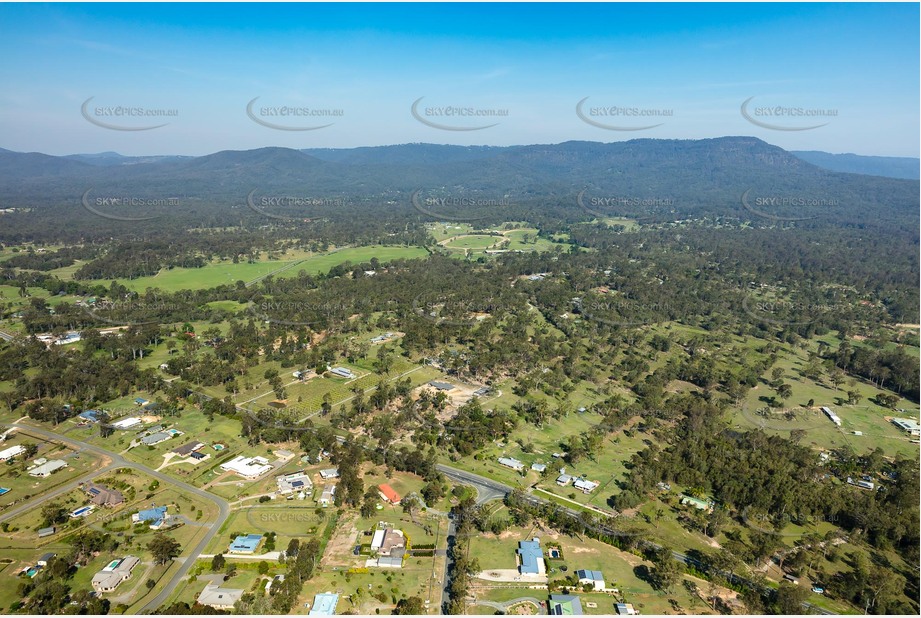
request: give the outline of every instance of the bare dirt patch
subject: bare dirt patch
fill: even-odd
[[[354,565],[354,561],[352,555],[358,530],[355,525],[355,518],[353,514],[346,519],[340,519],[337,529],[329,541],[321,561],[322,566],[330,566],[349,567]]]

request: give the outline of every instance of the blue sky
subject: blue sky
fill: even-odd
[[[345,147],[415,142],[506,145],[580,140],[617,141],[638,138],[699,138],[749,134],[788,149],[898,156],[919,155],[919,6],[915,4],[557,4],[165,5],[20,5],[0,4],[0,81],[0,148],[56,154],[111,151],[134,155],[206,153],[266,146]],[[105,117],[106,109],[120,106],[177,112],[167,119]],[[323,118],[270,116],[271,108],[332,110],[341,115]],[[271,129],[247,117],[246,105],[258,96],[253,112],[260,120],[286,126],[331,126],[309,132]],[[446,107],[507,114],[489,119],[433,115]],[[99,127],[80,113],[88,98],[90,118],[121,127],[167,125],[148,131],[120,131]],[[750,96],[749,115],[775,127],[825,126],[799,131],[769,129],[745,120],[739,108]],[[661,125],[637,131],[602,129],[579,118],[575,105],[587,97],[582,114],[619,129]],[[656,118],[597,114],[612,107],[651,110]],[[422,96],[417,114],[433,123],[456,128],[497,125],[473,131],[442,130],[414,118],[410,106]],[[777,107],[820,110],[821,119],[782,112],[780,116],[759,115]]]

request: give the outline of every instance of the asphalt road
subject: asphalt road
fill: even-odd
[[[142,612],[153,611],[165,602],[217,533],[230,514],[230,507],[227,501],[217,496],[143,465],[128,460],[120,455],[97,446],[30,425],[12,424],[10,426],[46,439],[61,442],[112,460],[107,469],[130,468],[141,471],[159,480],[179,487],[188,493],[215,504],[219,511],[218,517],[211,524],[205,535],[199,542],[184,558],[177,560],[179,567],[157,595],[142,607]],[[9,512],[4,517],[10,516]]]
[[[450,601],[450,584],[449,573],[451,573],[451,569],[454,562],[450,551],[456,540],[456,526],[453,519],[449,519],[446,537],[446,545],[447,549],[445,562],[441,577],[442,587],[441,607],[443,612],[447,614],[447,608]]]
[[[452,480],[472,486],[477,490],[477,504],[482,504],[490,500],[503,498],[511,492],[513,488],[473,473],[460,470],[441,464],[437,464],[436,469]]]

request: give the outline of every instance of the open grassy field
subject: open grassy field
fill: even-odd
[[[897,428],[885,417],[904,416],[919,418],[919,405],[902,398],[895,406],[907,410],[903,414],[880,406],[871,399],[881,390],[861,380],[851,379],[837,387],[824,375],[817,380],[807,378],[803,373],[807,362],[804,351],[786,348],[782,351],[775,366],[783,370],[782,380],[792,387],[792,396],[766,418],[755,413],[777,395],[769,385],[773,368],[763,374],[761,383],[751,390],[731,419],[740,428],[762,427],[767,431],[787,435],[794,429],[804,430],[807,434],[802,443],[828,450],[849,444],[858,454],[879,447],[889,456],[900,454],[917,457],[919,445],[910,443],[909,436]],[[820,405],[829,407],[842,418],[842,427],[838,429],[819,409]],[[847,404],[847,390],[857,391],[862,396],[858,404]],[[811,408],[805,408],[810,398],[815,402]],[[855,430],[863,435],[854,435]]]
[[[427,226],[431,234],[438,243],[448,238],[460,235],[473,233],[474,229],[472,225],[465,223],[432,223]]]
[[[328,375],[315,377],[305,381],[295,380],[289,376],[285,382],[287,395],[288,407],[297,411],[305,416],[316,413],[320,408],[326,393],[330,396],[334,409],[346,404],[354,397],[353,388],[360,388],[367,393],[373,390],[381,380],[392,381],[409,377],[415,386],[440,376],[442,374],[432,367],[415,365],[402,357],[396,357],[390,372],[382,376],[363,366],[371,363],[340,363],[336,365],[349,368],[359,377],[349,379]],[[275,400],[274,391],[261,392],[256,388],[256,396],[246,393],[237,398],[237,403],[252,409],[264,407],[271,401]]]
[[[480,233],[476,230],[462,229],[453,229],[449,228],[437,228],[435,236],[439,243],[448,250],[466,255],[477,255],[484,254],[486,250],[497,250],[530,252],[539,251],[549,251],[555,246],[560,246],[565,249],[569,246],[561,239],[559,243],[537,236],[539,230],[535,228],[520,228],[503,230],[500,235],[493,233]],[[447,231],[453,232],[448,235]]]
[[[506,248],[513,251],[549,251],[555,246],[561,245],[563,249],[568,249],[569,245],[564,243],[555,243],[545,238],[538,238],[536,228],[520,228],[505,233],[505,237],[509,242]]]
[[[461,250],[463,251],[470,250],[474,251],[492,248],[503,240],[501,236],[472,234],[470,235],[463,235],[455,237],[443,246],[453,250]]]
[[[427,251],[420,247],[390,246],[365,246],[361,247],[346,247],[319,254],[295,255],[283,260],[263,260],[253,263],[241,262],[235,264],[229,260],[216,260],[201,268],[175,268],[161,271],[155,275],[131,280],[118,280],[132,291],[144,292],[147,288],[158,288],[168,293],[185,289],[204,289],[226,284],[231,285],[239,281],[249,282],[270,274],[280,277],[296,276],[302,270],[312,274],[324,273],[334,266],[345,262],[358,263],[368,261],[376,257],[381,263],[397,259],[419,259],[428,255]],[[109,280],[98,280],[89,283],[110,284]]]
[[[640,227],[636,220],[627,218],[617,217],[606,217],[600,220],[605,224],[612,227],[615,226],[622,226],[625,232],[630,232],[638,230]]]

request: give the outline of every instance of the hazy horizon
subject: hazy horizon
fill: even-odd
[[[632,140],[616,141],[588,140],[566,140],[559,142],[540,142],[502,145],[490,144],[454,144],[434,142],[409,142],[386,144],[347,146],[342,147],[332,146],[309,146],[301,148],[296,146],[281,146],[270,144],[248,148],[228,148],[192,155],[165,152],[159,153],[147,153],[139,155],[132,155],[112,150],[89,152],[72,152],[57,154],[32,150],[16,150],[0,146],[0,150],[25,154],[35,153],[61,157],[115,155],[123,157],[186,157],[190,158],[213,155],[222,152],[240,152],[272,148],[279,148],[300,151],[316,149],[333,150],[349,150],[367,148],[383,148],[418,145],[423,146],[437,146],[481,148],[507,148],[541,146],[555,146],[571,141],[605,144],[625,143]],[[788,152],[820,152],[836,156],[845,155],[868,157],[919,159],[918,156],[867,155],[853,152],[832,152],[813,149],[793,149]],[[696,141],[708,139],[737,138],[750,138],[763,139],[752,135],[723,135],[706,138],[635,138],[639,139],[652,139],[664,141],[672,140],[681,141]],[[773,146],[778,146],[766,140],[761,140]]]
[[[785,149],[900,157],[919,157],[918,4],[685,4],[664,6],[623,4],[331,5],[4,5],[0,6],[4,35],[0,48],[11,61],[0,69],[7,87],[0,97],[3,148],[60,155],[114,151],[126,156],[190,155],[273,146],[296,148],[344,148],[414,143],[505,146],[576,141],[618,142],[636,138],[699,139],[749,134]]]

